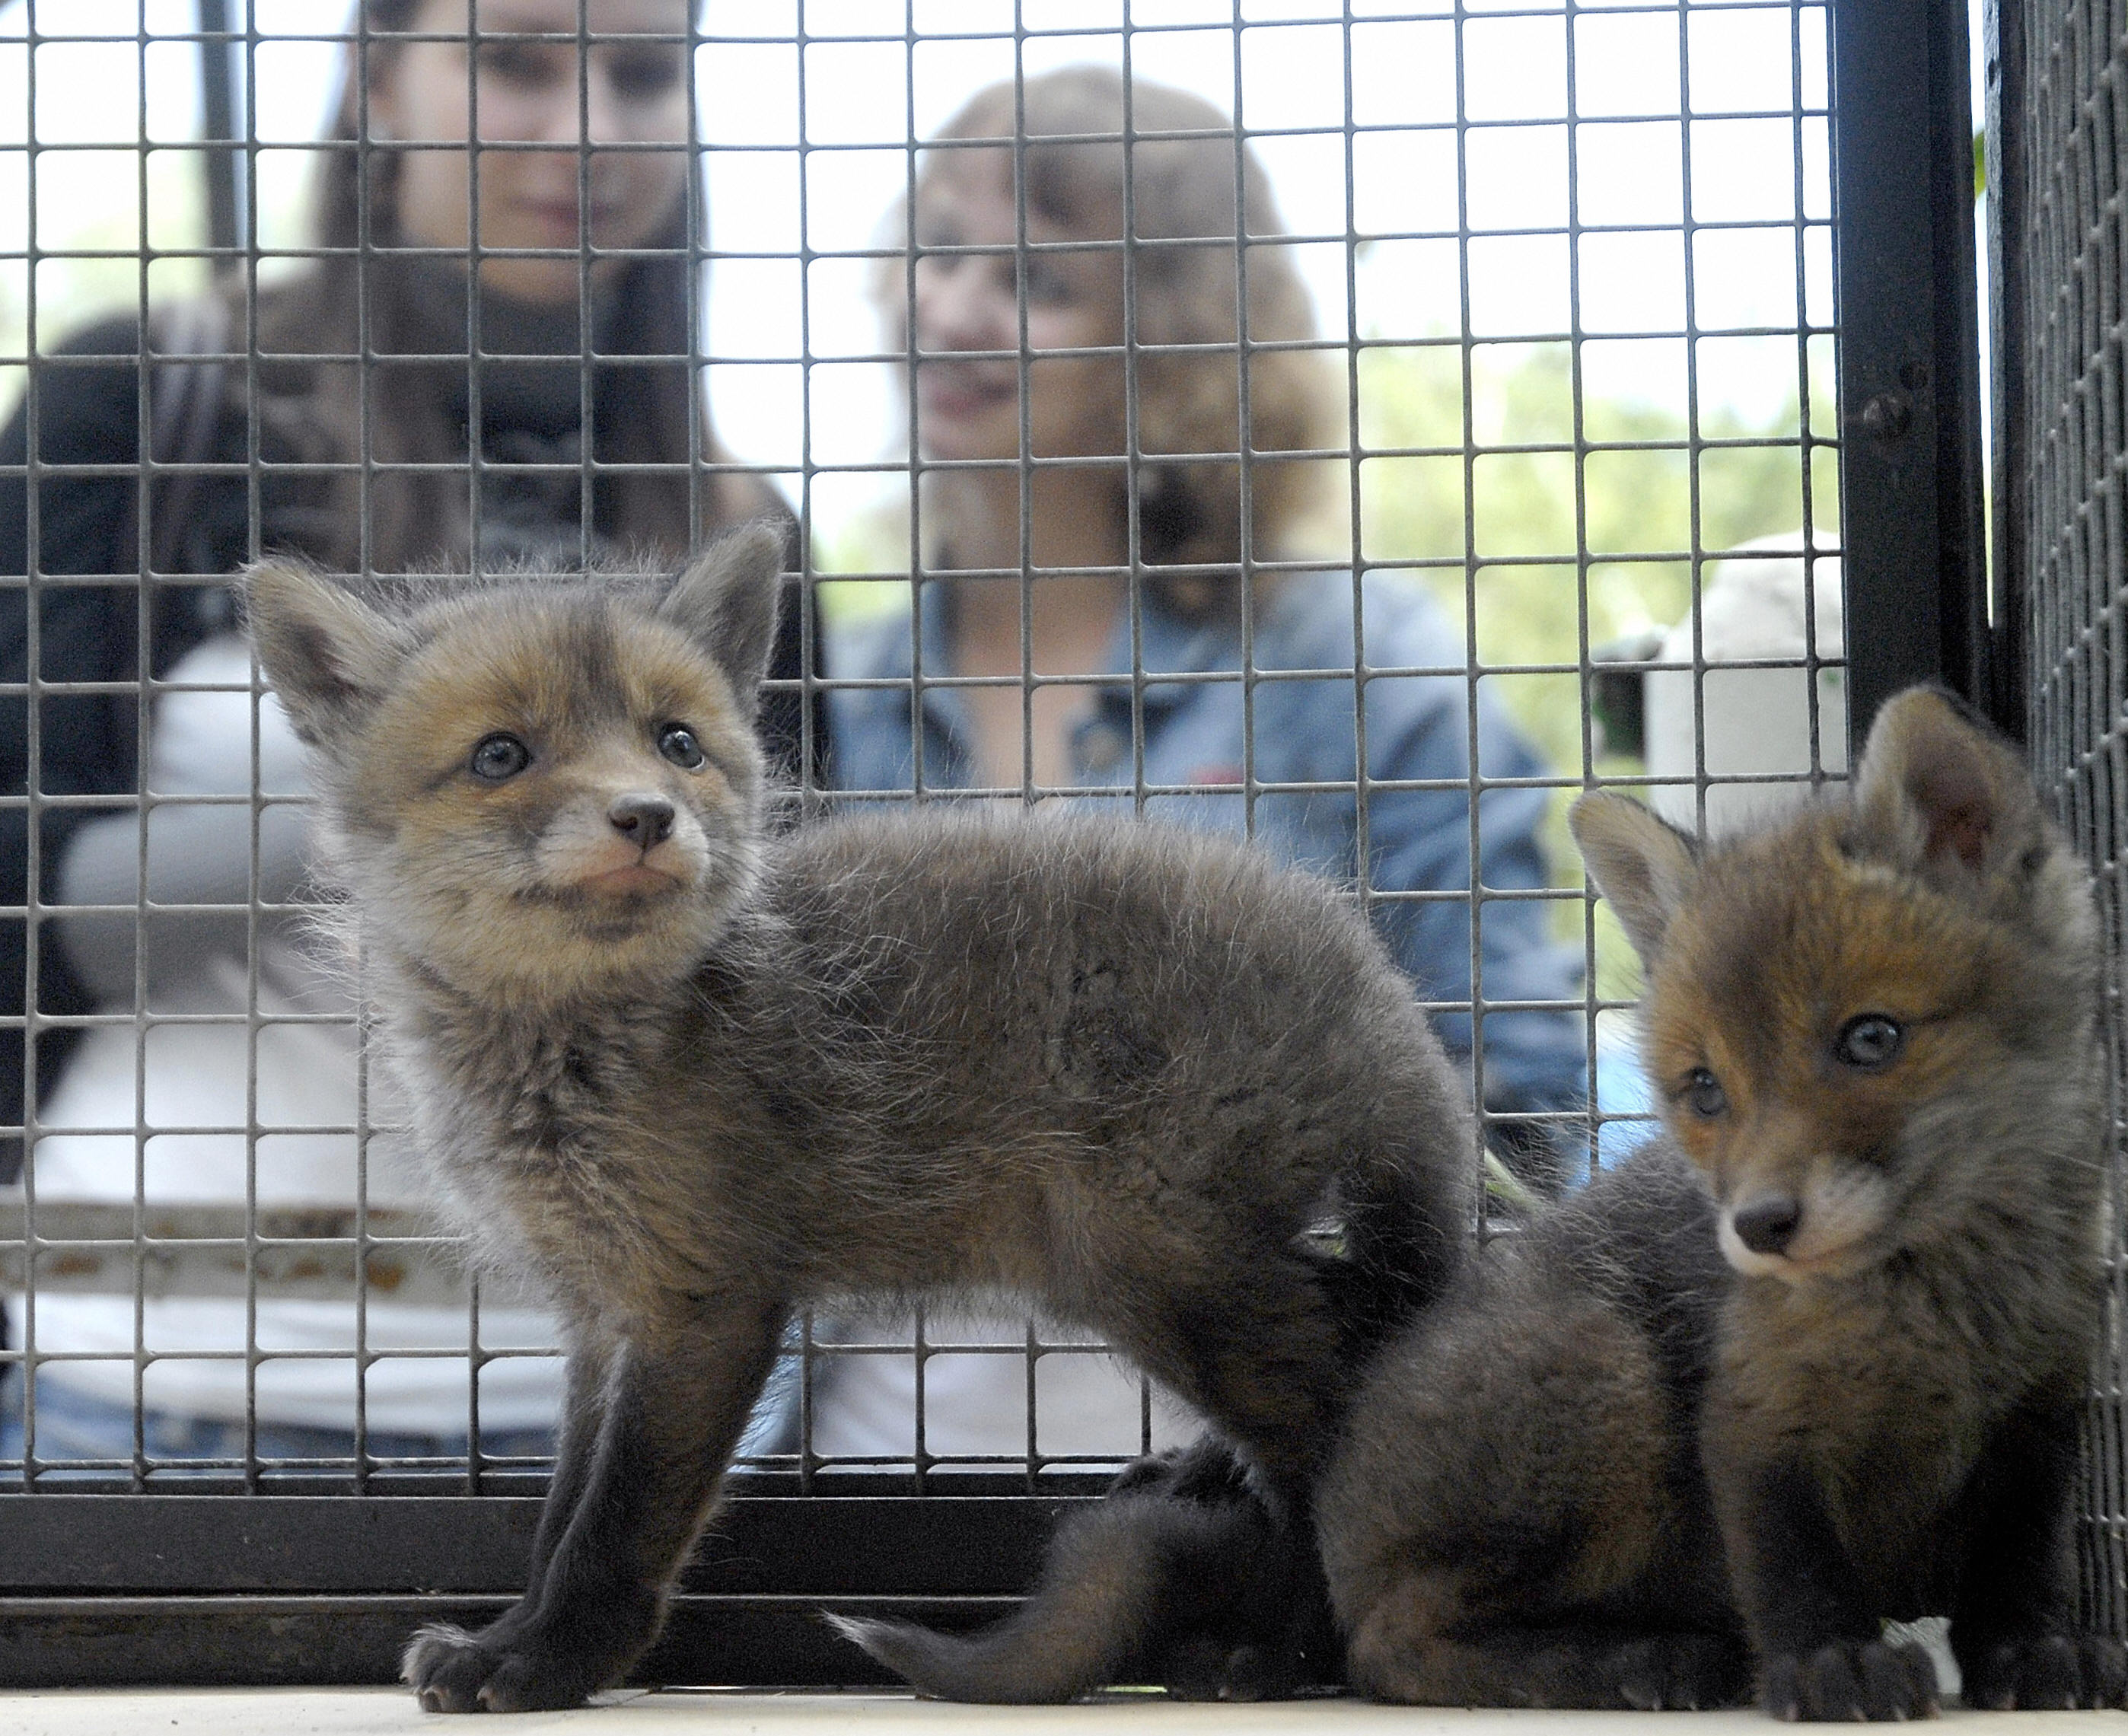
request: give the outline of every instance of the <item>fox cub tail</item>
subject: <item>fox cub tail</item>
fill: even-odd
[[[1115,1682],[1160,1684],[1177,1697],[1195,1700],[1276,1698],[1304,1679],[1317,1650],[1335,1646],[1312,1546],[1275,1517],[1226,1444],[1209,1436],[1186,1449],[1140,1461],[1123,1473],[1110,1493],[1059,1531],[1035,1590],[1014,1617],[972,1636],[942,1634],[905,1623],[829,1616],[837,1629],[924,1692],[942,1699],[995,1703],[1061,1703]]]

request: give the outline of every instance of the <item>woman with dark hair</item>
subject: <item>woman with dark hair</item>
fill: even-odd
[[[416,1203],[387,1137],[359,1142],[354,1127],[390,1122],[380,1084],[364,1101],[349,995],[310,965],[291,900],[303,878],[302,808],[302,763],[275,700],[258,699],[226,574],[264,551],[297,552],[334,569],[392,572],[617,555],[675,563],[715,528],[783,508],[716,443],[700,391],[696,293],[704,224],[691,129],[690,0],[480,0],[475,38],[467,0],[361,0],[337,113],[318,162],[312,257],[287,280],[258,288],[230,277],[196,302],[152,311],[145,325],[130,317],[91,328],[34,371],[28,400],[1,437],[0,566],[26,578],[0,602],[0,681],[34,684],[0,704],[0,751],[16,790],[46,797],[36,814],[0,807],[7,903],[22,906],[33,880],[47,921],[0,920],[0,975],[19,997],[34,956],[37,1012],[72,1019],[0,1048],[0,1123],[20,1124],[31,1081],[40,1198],[313,1203]],[[344,1455],[462,1453],[468,1431],[468,1310],[411,1308],[373,1293],[360,1311],[335,1302],[150,1298],[50,1295],[9,1307],[17,1345],[71,1356],[37,1368],[37,1457],[132,1459],[136,1402],[149,1456]],[[506,1356],[481,1368],[478,1406],[487,1452],[539,1444],[553,1407],[552,1364]],[[765,728],[786,770],[825,739],[800,715],[800,618],[789,600]],[[490,1307],[478,1317],[483,1349],[552,1345],[539,1316]],[[22,1382],[7,1383],[20,1440]],[[178,467],[135,483],[147,460]],[[142,1014],[211,1015],[158,1026]]]
[[[706,233],[700,179],[691,169],[686,0],[481,0],[477,50],[468,48],[466,0],[367,0],[318,190],[316,245],[329,252],[300,281],[260,297],[261,422],[285,436],[298,459],[332,467],[317,477],[326,564],[397,571],[468,542],[477,513],[483,556],[507,555],[520,541],[686,550],[704,531],[785,508],[762,481],[736,469],[712,434],[696,377],[696,267]],[[485,464],[545,466],[545,473],[491,470],[469,489],[465,468],[475,391]],[[581,92],[575,46],[540,36],[577,34],[580,22],[596,40]],[[470,109],[487,150],[465,151]],[[371,466],[438,466],[364,475],[363,434]],[[375,248],[368,261],[329,255]]]
[[[1280,857],[1355,884],[1454,1054],[1467,1058],[1493,1143],[1533,1179],[1556,1183],[1566,1146],[1547,1116],[1579,1106],[1585,1057],[1574,959],[1546,938],[1546,904],[1523,895],[1552,884],[1538,840],[1546,792],[1523,784],[1544,769],[1507,719],[1466,678],[1466,647],[1417,584],[1400,575],[1355,576],[1311,558],[1309,518],[1328,480],[1347,475],[1342,414],[1265,174],[1224,112],[1186,92],[1085,65],[984,89],[924,148],[901,245],[877,280],[892,345],[906,353],[920,573],[913,609],[831,646],[831,691],[835,785],[848,795],[955,791],[1028,802],[1052,797],[1124,801],[1183,824],[1250,832]],[[1028,1392],[1019,1365],[974,1354],[933,1360],[926,1379],[926,1448],[1017,1456],[1025,1451]],[[822,1383],[817,1449],[907,1458],[911,1438],[908,1363],[838,1355]],[[1071,1404],[1042,1406],[1044,1454],[1074,1449]],[[1473,754],[1484,779],[1508,781],[1472,798]]]

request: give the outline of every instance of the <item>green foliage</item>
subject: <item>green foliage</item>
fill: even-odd
[[[892,497],[831,526],[815,519],[810,529],[810,557],[814,571],[824,576],[815,589],[819,608],[830,628],[895,612],[908,612],[910,588],[905,574],[909,552],[909,523],[905,495]],[[863,577],[838,578],[834,575],[867,575]]]
[[[1583,440],[1597,444],[1575,466],[1573,374],[1568,345],[1480,346],[1472,349],[1467,442],[1461,345],[1368,349],[1361,361],[1361,460],[1362,551],[1370,562],[1423,563],[1414,569],[1474,639],[1478,666],[1557,671],[1483,676],[1558,766],[1578,772],[1584,759],[1578,671],[1584,628],[1592,647],[1680,619],[1690,607],[1694,545],[1708,558],[1754,538],[1799,530],[1803,520],[1800,415],[1793,398],[1765,424],[1753,425],[1725,406],[1702,409],[1700,441],[1786,443],[1701,446],[1696,496],[1684,415],[1656,401],[1583,396]],[[1831,529],[1837,497],[1830,467],[1821,463],[1813,489],[1816,524]]]
[[[1481,672],[1480,677],[1557,770],[1571,780],[1641,769],[1605,751],[1598,732],[1585,732],[1579,669],[1584,633],[1590,647],[1679,620],[1690,609],[1695,546],[1704,562],[1751,539],[1801,531],[1804,481],[1796,398],[1758,424],[1721,403],[1701,408],[1695,491],[1680,344],[1673,370],[1650,369],[1648,396],[1582,394],[1580,465],[1575,465],[1575,382],[1570,349],[1563,344],[1472,348],[1466,428],[1463,346],[1452,343],[1366,350],[1361,360],[1361,548],[1370,562],[1405,562],[1464,628]],[[1608,909],[1594,913],[1598,993],[1627,997],[1638,992],[1639,969]],[[1558,881],[1577,885],[1579,865],[1564,820],[1575,790],[1562,788],[1552,806],[1545,842]],[[1836,524],[1836,472],[1826,451],[1811,480],[1815,524],[1828,534]],[[1555,929],[1569,944],[1585,945],[1584,907],[1556,905]],[[1812,382],[1814,404],[1830,406],[1830,391]]]

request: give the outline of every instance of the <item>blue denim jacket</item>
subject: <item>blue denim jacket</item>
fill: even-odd
[[[1244,685],[1239,621],[1184,619],[1147,591],[1135,649],[1128,612],[1118,621],[1104,666],[1120,676],[1075,733],[1073,776],[1081,790],[1142,799],[1147,813],[1198,828],[1251,833],[1282,860],[1363,889],[1370,915],[1429,1006],[1445,1044],[1459,1058],[1472,1052],[1470,742],[1484,778],[1527,778],[1545,771],[1528,744],[1465,676],[1466,651],[1430,599],[1408,581],[1383,574],[1365,581],[1363,620],[1367,667],[1436,672],[1370,676],[1364,688],[1366,752],[1364,836],[1356,783],[1353,584],[1343,576],[1304,574],[1283,580],[1255,612],[1252,683]],[[1481,898],[1478,962],[1484,1002],[1481,1095],[1493,1110],[1560,1108],[1585,1101],[1585,1049],[1580,1015],[1567,1008],[1493,1012],[1494,1003],[1570,1002],[1579,995],[1579,960],[1547,937],[1546,901]],[[963,790],[976,781],[967,712],[957,690],[925,687],[921,735],[912,730],[908,688],[838,688],[829,691],[834,784],[844,793],[906,792],[916,787],[916,743],[920,742],[924,790]],[[1478,851],[1488,894],[1553,885],[1537,837],[1546,792],[1489,789],[1478,799]],[[910,680],[914,638],[906,614],[829,634],[829,678]],[[934,580],[921,595],[922,665],[927,675],[951,675],[945,632],[951,593]],[[1133,667],[1142,670],[1142,729],[1133,731]],[[1320,671],[1304,680],[1276,672]]]

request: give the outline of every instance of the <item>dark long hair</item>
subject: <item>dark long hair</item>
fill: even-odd
[[[350,29],[348,73],[315,183],[312,244],[322,251],[296,279],[259,293],[257,315],[261,419],[302,462],[333,467],[319,479],[306,521],[317,527],[307,552],[337,567],[393,571],[463,557],[471,530],[461,364],[363,366],[354,358],[431,350],[435,311],[419,319],[417,296],[435,292],[412,256],[386,251],[397,239],[400,153],[364,143],[363,87],[405,50],[391,35],[414,29],[423,0],[359,0]],[[690,466],[690,457],[727,466],[696,383],[689,316],[707,216],[699,173],[690,173],[687,195],[645,246],[673,253],[626,262],[613,289],[612,342],[622,353],[673,358],[667,365],[595,363],[599,418],[584,447],[603,464],[662,466],[600,477],[594,486],[594,514],[605,538],[617,545],[674,553],[689,548],[706,530],[781,508],[777,495],[755,476]],[[441,465],[445,468],[364,473],[364,449],[373,465]]]

